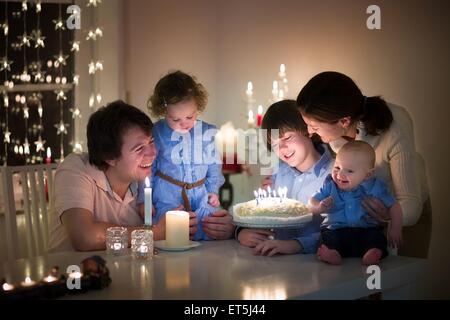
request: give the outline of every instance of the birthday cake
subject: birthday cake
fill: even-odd
[[[237,204],[233,206],[233,219],[236,224],[246,226],[265,227],[274,227],[293,226],[311,221],[312,217],[307,207],[299,201],[293,199],[274,197],[269,197],[262,199],[257,199],[242,203]]]

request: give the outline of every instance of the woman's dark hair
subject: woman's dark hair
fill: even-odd
[[[271,130],[279,130],[279,137],[283,136],[287,131],[295,131],[300,133],[305,136],[309,136],[306,123],[305,123],[300,114],[295,100],[282,100],[271,105],[266,112],[262,121],[261,129],[267,129],[267,139],[266,141],[268,150],[271,151]],[[317,142],[320,140],[318,136],[313,137],[313,142]]]
[[[120,158],[122,145],[123,143],[122,138],[125,131],[133,127],[137,127],[150,136],[153,124],[150,118],[143,112],[139,109],[120,100],[117,100],[99,109],[90,116],[87,127],[87,141],[89,158],[89,162],[100,169],[104,170],[109,167],[105,160],[108,160]]]
[[[153,93],[147,102],[147,106],[152,115],[156,117],[161,117],[167,115],[167,105],[174,104],[191,99],[194,99],[197,105],[197,109],[200,113],[206,108],[208,94],[202,84],[198,82],[195,77],[178,70],[174,72],[169,73],[160,79],[156,85]]]
[[[365,97],[352,79],[346,75],[336,72],[329,71],[320,73],[312,78],[303,88],[300,92],[297,98],[297,104],[302,114],[315,119],[320,122],[335,123],[341,118],[349,116],[352,122],[360,121],[364,124],[366,132],[371,135],[377,135],[388,129],[393,121],[393,117],[391,112],[385,101],[380,96]]]

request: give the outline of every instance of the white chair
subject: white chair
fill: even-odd
[[[57,164],[40,164],[38,165],[14,166],[5,166],[1,167],[1,171],[2,181],[1,185],[5,210],[5,227],[7,254],[9,260],[13,260],[23,256],[32,257],[44,253],[47,247],[49,235],[49,217],[50,207],[53,202],[52,197],[54,174]],[[19,240],[17,223],[16,196],[22,195],[23,205],[23,209],[25,217],[25,234],[27,250],[25,255],[20,252],[19,247]],[[13,180],[19,178],[19,188],[22,190],[14,190]]]

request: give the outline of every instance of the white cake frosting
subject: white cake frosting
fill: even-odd
[[[233,220],[238,223],[252,224],[257,225],[284,225],[282,224],[292,225],[296,223],[302,223],[306,222],[305,217],[309,212],[306,206],[299,201],[292,199],[273,197],[261,199],[259,201],[253,200],[246,202],[237,204],[233,206]]]

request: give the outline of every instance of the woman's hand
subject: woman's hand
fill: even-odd
[[[390,219],[389,210],[384,204],[383,202],[378,199],[374,197],[367,197],[362,201],[362,205],[369,215],[378,221],[383,223],[387,223]]]

